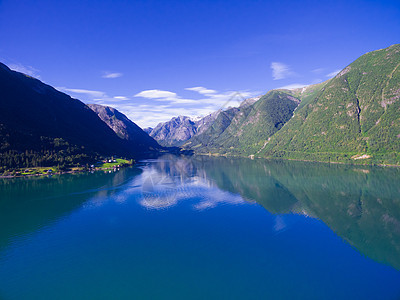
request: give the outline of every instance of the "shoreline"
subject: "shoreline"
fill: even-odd
[[[33,177],[43,177],[47,176],[47,177],[55,175],[72,174],[76,174],[88,172],[92,173],[100,171],[108,172],[119,170],[123,168],[130,167],[136,164],[136,162],[131,160],[132,161],[118,159],[112,162],[103,162],[102,166],[93,167],[89,168],[81,167],[72,167],[66,171],[53,171],[57,168],[54,166],[47,167],[25,168],[31,170],[32,173],[36,168],[36,172],[40,173],[27,174],[5,175],[0,175],[0,179],[22,178]],[[46,170],[51,170],[51,172],[44,173]],[[42,169],[42,174],[38,171]],[[12,171],[16,171],[16,169]]]
[[[38,177],[50,177],[56,175],[75,174],[87,173],[91,173],[103,171],[105,172],[110,171],[118,171],[121,169],[133,166],[134,165],[128,165],[130,166],[121,167],[116,170],[112,169],[103,169],[89,170],[69,171],[62,172],[58,172],[47,174],[36,174],[16,175],[0,175],[0,179],[6,179],[19,178]]]
[[[0,179],[7,179],[18,178],[37,177],[47,177],[55,175],[75,174],[86,173],[92,173],[102,171],[111,171],[114,169],[98,169],[94,170],[85,170],[73,171],[57,172],[46,174],[36,174],[16,175],[0,175]]]
[[[348,162],[313,160],[297,159],[289,158],[267,157],[238,155],[220,154],[216,154],[194,153],[193,156],[221,157],[232,158],[244,158],[252,160],[256,159],[271,160],[295,161],[304,162],[315,163],[334,164],[354,166],[373,167],[381,167],[400,168],[400,165],[392,164],[357,163]],[[92,169],[78,169],[66,171],[59,172],[43,173],[36,174],[6,175],[0,175],[0,179],[24,178],[33,177],[47,177],[55,175],[73,174],[86,173],[92,173],[102,171],[116,171],[120,169],[133,166],[135,163],[130,164],[122,165],[118,167],[110,167],[102,168],[96,167]],[[48,167],[49,170],[55,167]]]
[[[393,164],[389,164],[367,163],[359,163],[345,162],[333,161],[311,160],[299,159],[287,158],[271,157],[267,157],[255,156],[251,157],[251,155],[246,156],[244,155],[240,155],[218,154],[212,154],[198,153],[194,153],[194,155],[202,156],[217,157],[226,157],[241,158],[245,158],[253,160],[255,159],[274,160],[298,161],[305,162],[315,163],[334,164],[346,165],[355,166],[360,166],[379,167],[383,167],[400,168],[400,163],[399,165]]]

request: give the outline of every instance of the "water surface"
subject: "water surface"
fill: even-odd
[[[55,176],[48,178],[6,179],[0,180],[0,299],[295,299],[400,299],[400,170],[395,168],[377,168],[281,161],[196,157],[165,156],[157,160],[143,161],[139,167],[124,169],[118,172]]]

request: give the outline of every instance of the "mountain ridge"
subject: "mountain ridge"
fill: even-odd
[[[6,168],[78,164],[85,164],[96,161],[100,156],[109,156],[114,155],[133,158],[139,154],[126,141],[117,136],[113,130],[99,118],[97,114],[81,101],[61,92],[37,79],[10,69],[0,62],[0,169]]]
[[[170,120],[166,122],[159,123],[155,128],[150,131],[149,135],[155,139],[159,143],[163,146],[167,146],[172,147],[181,146],[188,140],[197,134],[204,132],[214,121],[218,116],[222,110],[218,110],[204,117],[195,119],[187,116],[182,116],[174,117]]]
[[[34,78],[12,70],[0,63],[0,162],[5,165],[12,163],[12,157],[18,157],[16,165],[24,161],[28,164],[31,156],[27,152],[34,152],[35,159],[44,162],[37,156],[55,157],[63,162],[63,156],[68,156],[70,161],[82,161],[86,158],[112,154],[132,157],[138,154],[161,150],[165,147],[180,147],[198,154],[225,155],[318,161],[343,163],[400,165],[400,43],[386,48],[366,53],[347,66],[334,77],[323,82],[297,89],[274,89],[260,97],[245,99],[240,106],[216,111],[202,118],[195,119],[185,116],[178,116],[153,128],[142,129],[114,108],[91,104],[87,105]]]
[[[104,122],[122,139],[128,141],[131,147],[137,151],[145,152],[151,150],[161,149],[158,143],[136,124],[123,114],[116,109],[111,107],[97,104],[87,104],[100,118]]]
[[[282,158],[287,159],[364,164],[400,165],[400,119],[399,115],[400,105],[400,43],[386,48],[366,53],[347,66],[334,77],[323,82],[296,89],[273,89],[256,101],[242,107],[227,110],[218,116],[208,129],[200,134],[195,134],[186,142],[182,144],[183,148],[192,150],[198,154],[223,155],[235,155],[265,158]],[[276,102],[275,108],[263,109],[261,104],[268,95],[275,95],[297,102],[296,107],[288,109],[282,116],[282,121],[274,124],[263,124],[270,114],[282,113],[281,102]],[[254,121],[256,114],[262,115],[260,124]]]
[[[400,43],[384,49],[373,51],[363,55],[345,68],[333,78],[307,103],[300,109],[296,113],[292,120],[286,124],[285,128],[272,137],[261,154],[265,157],[275,157],[347,162],[357,163],[361,161],[369,163],[390,164],[400,164],[400,116],[399,112],[400,84]]]

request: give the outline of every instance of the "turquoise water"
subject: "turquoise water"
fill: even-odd
[[[362,167],[294,162],[240,159],[165,156],[157,160],[142,161],[138,167],[120,170],[120,172],[54,176],[49,178],[0,179],[0,299],[400,299],[400,170],[395,168]]]

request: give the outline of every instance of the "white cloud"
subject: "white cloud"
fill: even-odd
[[[198,101],[193,99],[186,99],[179,97],[176,93],[168,91],[154,89],[156,90],[148,90],[142,91],[133,96],[136,97],[140,97],[154,100],[155,101],[168,102],[171,104],[194,104],[198,103]]]
[[[326,69],[322,68],[318,68],[311,71],[312,72],[316,74],[320,74],[321,73]]]
[[[81,89],[69,88],[61,87],[57,87],[58,90],[65,93],[70,94],[72,94],[82,101],[92,103],[94,102],[98,104],[112,105],[113,103],[121,101],[125,101],[130,100],[128,97],[124,96],[115,96],[111,97],[106,93],[102,91],[93,90]]]
[[[208,94],[209,98],[203,99],[200,100],[204,103],[213,104],[220,107],[217,108],[227,109],[226,108],[240,105],[242,101],[246,99],[255,96],[259,93],[255,93],[246,91],[228,91],[228,92],[209,95]]]
[[[337,75],[341,70],[339,69],[336,70],[326,75],[326,77],[331,78]]]
[[[106,93],[102,91],[61,87],[57,87],[58,90],[75,95],[75,97],[86,103],[94,103],[113,107],[121,112],[134,122],[143,128],[156,126],[159,122],[165,122],[176,116],[182,115],[190,117],[205,116],[219,109],[224,109],[231,107],[238,106],[244,99],[261,94],[247,91],[229,91],[221,93],[205,88],[201,88],[201,92],[208,91],[199,99],[188,99],[182,98],[174,92],[156,89],[152,90],[145,90],[136,94],[133,99],[122,95],[114,96],[110,96]]]
[[[292,72],[289,66],[283,63],[277,62],[272,62],[271,65],[273,79],[276,80],[284,79],[293,75],[295,75],[294,74],[293,70]]]
[[[212,106],[205,106],[201,107],[195,106],[186,106],[171,104],[160,105],[154,104],[138,104],[129,102],[119,103],[111,103],[101,103],[100,104],[112,106],[118,110],[123,113],[134,122],[138,124],[141,128],[150,127],[155,127],[158,123],[167,121],[174,117],[181,115],[192,117],[200,115],[204,116],[214,111],[216,109]]]
[[[64,92],[68,92],[78,94],[83,94],[92,97],[98,98],[102,98],[106,96],[105,92],[92,90],[81,89],[77,89],[61,88],[57,88],[60,90]]]
[[[217,93],[217,91],[200,86],[197,87],[185,88],[185,90],[194,91],[199,93],[203,95],[213,94]]]
[[[323,80],[324,79],[316,78],[312,80],[311,84],[317,84],[322,82]]]
[[[230,106],[238,106],[245,99],[260,94],[246,91],[230,91],[222,93],[212,90],[215,93],[204,94],[205,98],[199,99],[185,99],[180,97],[175,93],[167,91],[155,90],[147,90],[139,93],[134,96],[137,97],[141,97],[154,100],[155,101],[160,101],[165,102],[171,104],[188,104],[201,106],[208,105],[212,106],[217,110],[221,108],[226,108]],[[203,88],[207,91],[209,89]]]
[[[123,76],[123,74],[121,73],[114,72],[116,73],[108,72],[104,72],[104,75],[103,73],[102,78],[109,78],[107,79],[113,78],[117,78]]]
[[[277,89],[286,89],[290,90],[293,89],[302,88],[307,86],[310,84],[293,83],[295,84],[292,84],[280,87]]]
[[[15,71],[23,73],[32,77],[40,78],[39,74],[38,76],[39,71],[31,66],[25,66],[21,64],[11,64],[10,63],[9,68]]]
[[[239,106],[244,99],[261,94],[247,91],[229,91],[221,93],[202,87],[188,88],[205,96],[200,99],[185,99],[180,97],[174,92],[159,90],[147,90],[137,93],[134,97],[142,97],[148,100],[147,104],[153,101],[162,102],[162,105],[158,104],[141,105],[139,110],[135,107],[130,108],[126,106],[122,107],[120,105],[116,108],[127,114],[134,122],[138,122],[139,126],[154,126],[161,122],[167,121],[174,117],[181,115],[192,117],[204,116],[220,109],[226,109],[229,107]]]
[[[152,99],[169,98],[176,98],[177,96],[177,94],[169,91],[159,90],[156,89],[152,90],[145,90],[140,92],[133,96],[136,97],[140,97]]]

